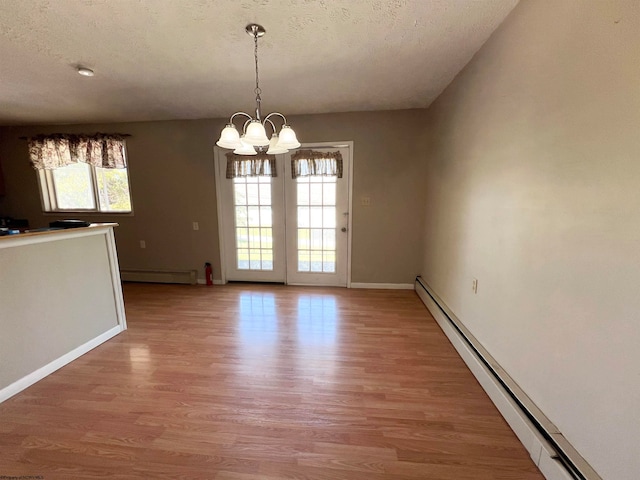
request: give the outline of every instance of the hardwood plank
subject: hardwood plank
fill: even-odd
[[[220,287],[126,284],[124,290],[129,329],[0,405],[0,475],[41,475],[48,479],[135,478],[243,480],[356,480],[469,479],[540,480],[544,479],[414,292],[291,287],[272,285],[229,285]]]

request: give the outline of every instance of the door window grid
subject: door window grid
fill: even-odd
[[[336,177],[324,176],[297,177],[297,212],[298,226],[297,231],[298,252],[297,272],[330,273],[335,273],[336,269]]]
[[[258,177],[240,177],[234,178],[234,190],[237,268],[241,270],[253,270],[272,271],[274,267],[273,248],[273,238],[271,196],[271,177],[260,176]]]

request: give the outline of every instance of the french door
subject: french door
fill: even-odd
[[[287,284],[301,284],[343,286],[347,286],[347,264],[349,212],[348,200],[348,168],[343,168],[343,177],[329,176],[308,176],[291,179],[291,156],[295,151],[285,154],[286,179],[285,184],[287,275]],[[340,151],[344,160],[349,158],[348,148],[314,148],[313,151],[328,152]]]
[[[224,247],[223,263],[226,271],[226,279],[232,281],[281,282],[286,281],[285,245],[285,220],[284,213],[283,176],[272,177],[268,176],[244,177],[226,179],[226,162],[220,162],[217,169],[220,176],[219,188],[221,193],[223,237]]]
[[[291,170],[291,153],[276,156],[277,177],[263,176],[226,179],[226,158],[222,150],[216,150],[217,181],[223,264],[226,280],[231,281],[278,282],[290,284],[346,286],[348,266],[349,188],[349,170],[350,152],[349,147],[314,148],[315,151],[340,151],[343,158],[343,177],[327,176],[309,176],[292,179]]]

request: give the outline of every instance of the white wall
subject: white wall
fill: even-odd
[[[430,139],[425,159],[428,168],[423,277],[603,478],[614,480],[635,480],[640,477],[640,167],[640,1],[523,0],[430,109],[426,126]],[[479,280],[478,294],[472,294],[473,277]]]

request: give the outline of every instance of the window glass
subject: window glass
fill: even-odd
[[[94,209],[96,208],[91,175],[91,166],[85,163],[78,163],[58,168],[52,170],[52,176],[56,201],[58,209],[62,210],[77,209]]]
[[[100,210],[104,212],[127,212],[132,211],[129,187],[128,173],[126,169],[112,169],[96,168],[98,190],[98,194],[100,205]]]

